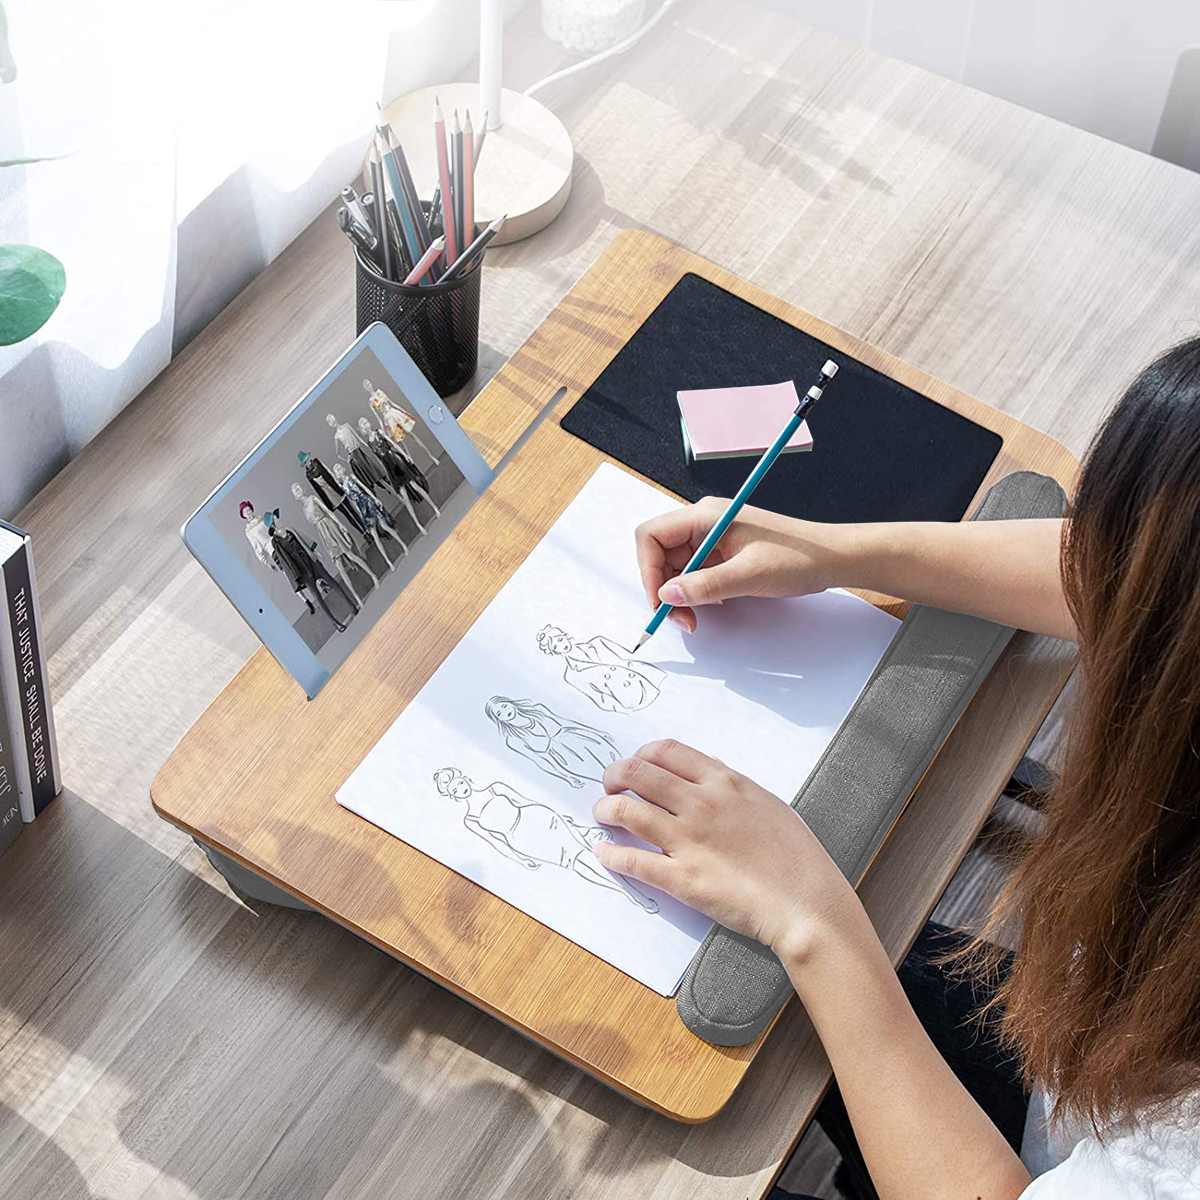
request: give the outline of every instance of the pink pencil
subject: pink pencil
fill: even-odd
[[[458,248],[452,216],[454,210],[453,199],[450,184],[450,173],[444,117],[439,102],[435,96],[435,140],[442,205],[443,223],[448,262],[454,261],[457,256]]]
[[[464,129],[463,148],[464,163],[463,170],[463,183],[464,241],[470,243],[475,236],[474,197],[474,175],[475,165],[474,156],[475,138],[470,115],[468,110]]]
[[[421,283],[442,253],[447,242],[444,235],[433,240],[425,252],[409,274],[403,280],[404,284],[410,286]]]

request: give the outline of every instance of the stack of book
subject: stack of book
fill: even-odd
[[[40,635],[40,621],[30,539],[25,532],[0,519],[0,853],[18,837],[24,824],[31,822],[62,789],[44,656]]]

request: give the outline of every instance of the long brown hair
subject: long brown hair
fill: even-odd
[[[1136,379],[1099,431],[1088,451],[1062,546],[1062,578],[1079,641],[1078,686],[1061,777],[1046,804],[1046,827],[1010,880],[988,927],[995,929],[1019,912],[1023,932],[1013,971],[1000,993],[1004,1034],[1019,1054],[1027,1077],[1056,1093],[1056,1115],[1081,1114],[1098,1126],[1156,1108],[1200,1083],[1200,341],[1199,337],[1164,354]]]

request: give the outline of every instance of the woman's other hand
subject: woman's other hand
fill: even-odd
[[[599,843],[594,851],[606,868],[661,889],[719,922],[770,946],[788,964],[804,961],[815,947],[866,919],[854,891],[796,811],[746,777],[690,747],[669,740],[647,743],[632,757],[614,763],[605,771],[605,795],[594,805],[595,818],[606,825],[617,826],[662,849],[662,853],[609,843]]]

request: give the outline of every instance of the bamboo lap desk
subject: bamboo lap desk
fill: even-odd
[[[312,703],[264,649],[256,653],[186,735],[153,782],[152,801],[162,817],[635,1100],[678,1120],[695,1123],[714,1117],[738,1087],[765,1039],[740,1048],[714,1048],[691,1034],[677,1017],[674,998],[663,998],[457,874],[337,805],[335,791],[421,687],[606,456],[560,429],[556,421],[584,391],[682,275],[693,271],[1001,435],[1005,442],[970,508],[1001,475],[1028,468],[1054,476],[1070,491],[1077,464],[1062,445],[656,236],[633,231],[619,237],[465,412],[461,420],[492,465],[498,462],[561,385],[567,392],[494,483]],[[1033,672],[1025,684],[1043,692],[1039,711],[1045,712],[1063,685],[1069,667]],[[880,596],[870,598],[898,613],[901,606]]]

